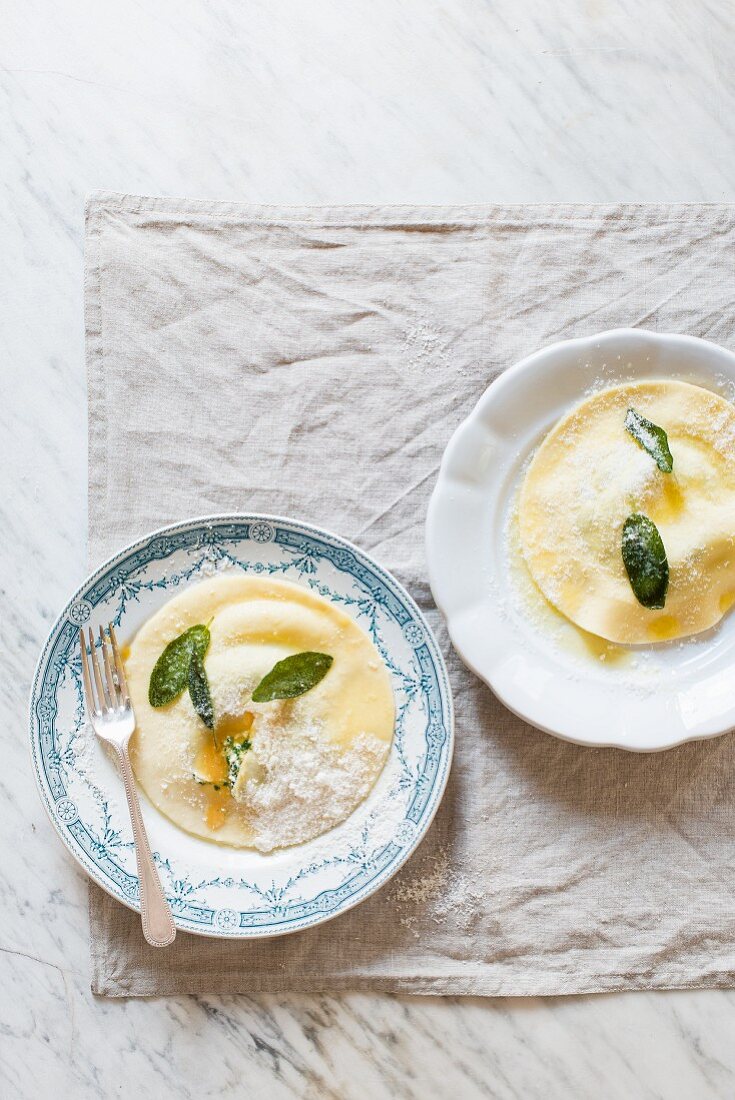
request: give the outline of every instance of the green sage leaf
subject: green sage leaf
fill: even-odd
[[[303,652],[289,657],[277,663],[273,668],[261,681],[253,692],[252,699],[256,702],[266,702],[278,699],[294,698],[307,692],[320,682],[327,673],[333,662],[333,658],[329,655],[315,652]]]
[[[190,697],[195,710],[198,715],[209,730],[214,730],[214,714],[208,679],[202,657],[195,647],[191,654],[188,675],[188,685]]]
[[[669,581],[669,568],[665,548],[657,527],[649,518],[642,514],[634,513],[624,523],[622,534],[621,550],[624,564],[633,591],[638,601],[645,607],[651,609],[660,609],[664,607]]]
[[[149,701],[152,707],[162,707],[172,702],[187,688],[189,680],[189,667],[192,653],[196,651],[202,660],[207,650],[210,642],[209,628],[201,623],[190,628],[168,644],[158,659],[151,674],[149,685]]]
[[[654,460],[661,471],[668,473],[673,471],[673,457],[669,448],[667,434],[665,430],[644,417],[633,409],[629,407],[624,422],[625,428],[636,441]]]

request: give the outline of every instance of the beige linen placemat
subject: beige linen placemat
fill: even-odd
[[[424,514],[446,441],[497,373],[547,342],[625,325],[696,334],[735,347],[735,207],[728,205],[495,206],[476,208],[276,208],[101,194],[88,207],[86,313],[90,406],[89,469],[91,564],[157,525],[208,512],[256,510],[300,517],[354,540],[396,573],[429,616],[449,663],[457,710],[456,756],[446,797],[429,835],[399,876],[365,903],[325,926],[267,942],[221,942],[180,934],[173,948],[156,952],[143,944],[138,917],[90,886],[93,990],[110,996],[251,991],[364,989],[439,994],[556,994],[619,989],[734,985],[735,977],[735,740],[732,735],[650,756],[576,747],[535,731],[508,713],[453,655],[427,586],[423,541]]]

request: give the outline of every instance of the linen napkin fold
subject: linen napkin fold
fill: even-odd
[[[648,756],[578,747],[535,731],[510,714],[453,654],[428,589],[423,549],[425,509],[447,439],[499,371],[550,341],[628,325],[695,334],[735,347],[734,205],[493,206],[469,208],[282,208],[101,194],[88,201],[85,304],[89,390],[89,500],[91,565],[159,524],[209,512],[261,511],[303,518],[352,539],[393,570],[427,613],[448,660],[457,711],[456,754],[445,802],[421,847],[395,879],[360,906],[326,925],[268,941],[215,941],[180,933],[172,949],[152,950],[143,941],[138,917],[90,884],[93,991],[110,996],[270,991],[378,990],[436,994],[535,995],[626,989],[735,985],[735,737],[730,735]]]

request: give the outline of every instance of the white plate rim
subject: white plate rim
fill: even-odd
[[[180,930],[207,938],[224,938],[241,940],[274,938],[295,933],[335,919],[361,903],[392,879],[414,852],[425,836],[432,823],[444,796],[451,768],[455,736],[455,719],[453,697],[444,658],[433,631],[413,598],[392,573],[380,564],[367,552],[346,538],[312,523],[277,514],[248,512],[228,513],[198,515],[159,527],[137,538],[101,563],[77,588],[64,605],[49,631],[36,664],[30,690],[28,714],[29,750],[39,796],[55,832],[75,861],[91,879],[109,895],[136,913],[140,913],[140,904],[111,888],[109,881],[98,873],[98,869],[70,841],[55,810],[57,804],[48,795],[39,764],[36,735],[38,694],[52,646],[61,628],[69,618],[70,609],[84,599],[91,588],[130,556],[156,540],[195,527],[205,527],[229,524],[265,524],[275,527],[282,525],[335,545],[353,554],[396,591],[423,631],[435,665],[443,719],[443,732],[441,762],[431,794],[415,832],[401,848],[400,852],[382,872],[352,895],[334,911],[317,914],[294,923],[293,927],[272,929],[267,927],[255,929],[206,928],[182,923],[174,909],[174,922]]]
[[[425,545],[430,586],[436,605],[444,617],[451,643],[466,666],[485,683],[510,711],[537,729],[574,744],[597,748],[616,748],[636,752],[657,752],[689,742],[709,739],[726,733],[735,727],[735,690],[729,720],[700,721],[695,732],[672,737],[640,738],[633,742],[620,736],[601,738],[589,737],[576,730],[572,736],[559,722],[546,720],[537,712],[530,716],[523,699],[498,682],[495,667],[489,667],[469,631],[458,629],[459,610],[452,597],[440,551],[441,531],[452,518],[452,478],[449,470],[473,431],[478,430],[488,409],[508,389],[533,376],[540,366],[552,371],[551,362],[560,354],[581,358],[617,345],[626,339],[653,350],[668,347],[710,357],[713,372],[717,366],[735,383],[735,353],[711,341],[685,334],[655,332],[647,329],[621,327],[586,336],[553,342],[542,347],[506,369],[491,382],[468,415],[454,431],[445,449],[436,482],[428,504],[425,533]]]

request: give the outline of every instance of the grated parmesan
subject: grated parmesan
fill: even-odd
[[[318,721],[300,723],[297,730],[260,714],[255,727],[245,780],[236,784],[233,794],[246,814],[253,834],[253,846],[264,852],[306,841],[339,823],[366,797],[388,753],[389,744],[370,733],[361,733],[347,746],[330,741]]]

